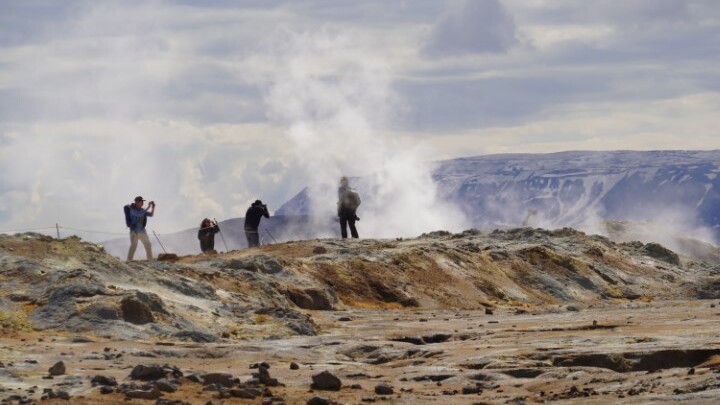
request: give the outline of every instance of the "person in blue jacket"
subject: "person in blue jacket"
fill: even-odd
[[[128,262],[132,260],[137,247],[138,240],[140,240],[144,246],[148,261],[153,259],[151,244],[145,228],[147,223],[147,217],[153,217],[156,204],[152,201],[149,202],[147,211],[143,206],[145,201],[141,196],[137,196],[132,204],[125,206],[125,212],[126,224],[129,229],[130,241],[130,245],[127,258]]]

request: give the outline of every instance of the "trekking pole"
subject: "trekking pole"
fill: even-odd
[[[226,252],[229,252],[228,246],[221,230],[219,230],[219,233],[226,249]],[[217,221],[214,217],[213,220],[214,220],[216,225],[219,223]],[[219,227],[218,225],[218,229],[220,229]]]
[[[275,244],[279,243],[277,241],[269,231],[270,230],[266,229],[265,230],[270,237],[274,242]]]
[[[167,254],[167,252],[164,247],[155,231],[153,229],[153,233],[156,238],[158,241],[161,247],[165,254]]]

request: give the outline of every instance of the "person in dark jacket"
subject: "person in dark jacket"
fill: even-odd
[[[214,241],[215,234],[220,231],[218,224],[214,221],[206,218],[200,223],[200,228],[198,232],[198,238],[200,242],[200,248],[203,253],[217,253],[214,248]]]
[[[352,238],[359,238],[358,232],[356,228],[355,223],[359,218],[356,213],[361,201],[359,194],[355,190],[350,187],[348,178],[344,176],[340,180],[340,185],[338,191],[338,199],[337,208],[341,229],[341,235],[343,239],[347,239],[347,227],[349,226]]]
[[[260,238],[258,229],[262,217],[269,218],[269,213],[266,205],[263,204],[261,200],[256,200],[247,211],[245,217],[244,229],[248,242],[248,248],[259,246]]]

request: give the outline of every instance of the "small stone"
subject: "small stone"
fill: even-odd
[[[231,387],[233,384],[233,380],[234,378],[232,374],[228,373],[221,373],[209,373],[202,376],[203,384],[206,385],[214,384],[221,385],[227,387]]]
[[[202,378],[199,376],[195,374],[191,374],[186,377],[188,381],[194,382],[197,383],[202,383]]]
[[[150,390],[143,390],[139,389],[129,390],[125,392],[126,398],[143,399],[154,400],[160,397],[161,395],[160,391],[155,387]]]
[[[91,380],[91,385],[94,386],[117,386],[118,384],[115,378],[113,377],[109,377],[101,375],[95,375]]]
[[[49,389],[48,395],[50,399],[54,399],[57,398],[67,400],[71,399],[70,398],[70,396],[68,392],[61,390],[56,391],[50,390]]]
[[[310,399],[306,402],[306,405],[331,405],[334,403],[333,402],[326,398],[317,396]]]
[[[392,386],[388,384],[379,384],[375,386],[375,393],[378,395],[391,395],[395,392]]]
[[[488,315],[493,315],[493,310],[491,308],[487,308],[486,306],[485,310],[485,314]]]
[[[164,368],[158,365],[151,365],[147,366],[141,365],[137,365],[132,369],[130,376],[131,379],[138,380],[146,381],[157,380],[165,377],[166,375]]]
[[[173,381],[166,379],[160,379],[155,382],[155,385],[159,391],[164,392],[169,392],[171,393],[177,391],[178,385],[177,381]]]
[[[340,322],[349,322],[353,320],[349,317],[345,316],[343,317],[341,317],[337,320]]]
[[[99,392],[103,395],[111,394],[111,393],[115,392],[115,389],[109,386],[107,386],[103,385],[102,387],[101,385]]]
[[[155,405],[192,405],[188,402],[185,402],[180,400],[176,400],[168,399],[158,398],[155,403]]]
[[[64,362],[60,361],[56,363],[51,367],[50,367],[48,371],[51,376],[57,376],[65,374],[66,370],[66,368]]]
[[[178,255],[177,254],[169,253],[163,253],[158,255],[157,260],[162,261],[175,261],[178,259]]]
[[[267,386],[274,387],[280,385],[278,380],[274,378],[271,378],[268,370],[270,366],[266,363],[261,363],[258,368],[258,373],[253,373],[253,377],[258,380],[262,384]]]
[[[254,388],[236,388],[229,391],[232,397],[247,399],[253,399],[261,395],[262,395],[262,391],[258,389]]]
[[[325,247],[319,246],[317,246],[313,248],[313,254],[326,254],[328,251]]]
[[[290,365],[290,369],[293,370],[298,370],[300,368],[298,364],[294,362],[291,362]]]

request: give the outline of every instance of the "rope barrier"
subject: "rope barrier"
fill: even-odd
[[[39,230],[43,230],[54,229],[57,227],[53,226],[52,227],[36,228],[27,229],[19,230],[0,230],[0,233],[17,233],[34,231]]]
[[[127,235],[129,232],[111,232],[99,230],[84,229],[80,228],[61,226],[52,226],[50,227],[43,227],[22,229],[8,230],[0,230],[0,234],[12,234],[28,232],[44,230],[48,230],[61,229],[78,232],[98,234],[115,235]],[[165,235],[162,233],[158,233],[158,235]]]
[[[117,232],[108,232],[96,230],[79,229],[79,228],[68,227],[60,226],[60,229],[74,230],[75,231],[89,233],[101,234],[116,235],[127,235],[127,232],[121,232],[123,233]]]

